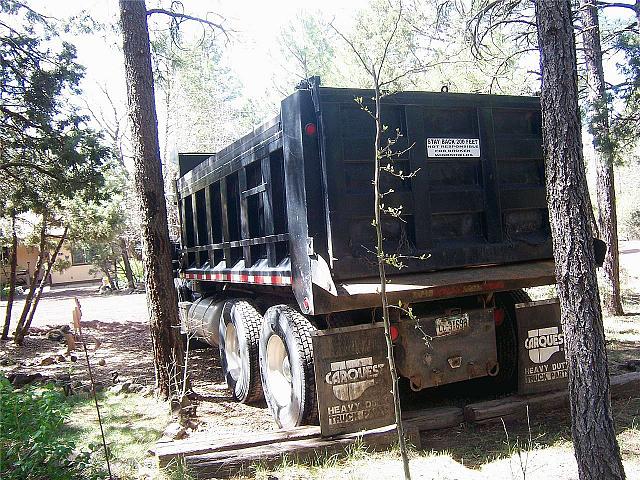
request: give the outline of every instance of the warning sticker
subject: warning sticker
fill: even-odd
[[[427,138],[427,156],[432,158],[439,157],[480,157],[480,144],[479,139],[469,138]]]

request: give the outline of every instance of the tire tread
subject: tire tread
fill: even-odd
[[[229,307],[233,306],[240,311],[244,324],[246,335],[246,339],[249,352],[250,374],[248,392],[245,398],[240,400],[243,403],[256,403],[264,398],[260,374],[259,359],[259,339],[263,318],[259,311],[251,301],[247,299],[233,299],[228,301]]]
[[[311,332],[316,330],[307,318],[296,309],[290,306],[284,306],[281,311],[287,316],[294,331],[294,335],[297,341],[300,358],[304,358],[305,396],[305,405],[301,420],[302,425],[313,424],[317,423],[318,414],[316,396],[315,373],[313,357],[313,349],[311,336]]]

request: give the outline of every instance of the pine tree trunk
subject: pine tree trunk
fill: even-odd
[[[31,308],[27,319],[22,330],[22,335],[25,336],[29,330],[45,286],[50,275],[58,255],[65,240],[68,231],[68,227],[65,227],[64,231],[59,241],[49,262],[45,273],[41,280]]]
[[[569,388],[573,443],[581,480],[624,479],[624,473],[614,428],[609,390],[609,376],[603,326],[589,216],[589,200],[582,151],[581,126],[578,103],[576,56],[570,5],[569,0],[536,0],[535,4],[542,77],[542,91],[541,95],[548,207],[554,246],[558,295],[560,300],[563,327],[566,341],[565,349],[569,370]]]
[[[620,287],[619,270],[619,255],[617,225],[616,200],[614,185],[614,153],[610,134],[609,113],[603,67],[598,14],[597,8],[592,0],[581,0],[581,13],[583,25],[583,35],[584,53],[588,76],[589,125],[593,138],[593,143],[596,153],[598,220],[601,239],[608,245],[603,268],[608,291],[603,302],[608,313],[616,315],[623,315]]]
[[[160,157],[153,80],[146,8],[144,0],[119,0],[129,108],[134,149],[134,181],[140,202],[143,257],[147,299],[157,387],[161,396],[168,399],[174,387],[181,390],[184,355],[182,344],[178,337],[179,329],[176,292],[174,288],[162,169]]]
[[[7,341],[9,332],[12,312],[13,303],[15,296],[16,282],[17,264],[18,242],[16,228],[16,214],[13,210],[11,215],[12,227],[12,240],[10,266],[9,288],[5,319],[1,339]]]
[[[38,279],[40,275],[46,252],[46,239],[47,219],[45,214],[43,214],[42,225],[40,235],[39,253],[34,273],[30,281],[29,290],[25,299],[25,303],[15,331],[14,339],[14,343],[21,346],[26,333],[24,329],[25,322],[32,307],[32,303],[37,284]]]
[[[120,241],[120,245],[125,276],[127,280],[127,285],[129,289],[135,289],[135,283],[129,257],[127,246],[125,239],[121,237]]]

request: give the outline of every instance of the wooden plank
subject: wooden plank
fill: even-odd
[[[464,422],[463,408],[458,407],[438,407],[421,410],[405,412],[403,415],[403,423],[406,429],[412,431],[427,431],[454,427],[459,425]]]
[[[288,430],[282,430],[270,432],[256,432],[230,437],[221,437],[217,439],[207,438],[199,438],[157,443],[150,453],[158,457],[159,466],[164,467],[172,460],[187,455],[195,455],[247,448],[293,440],[301,440],[320,436],[320,426],[306,426]]]
[[[393,444],[397,440],[395,424],[359,434],[349,434],[328,439],[316,438],[279,442],[235,450],[225,451],[184,457],[185,464],[189,472],[199,478],[225,478],[241,472],[247,472],[256,463],[267,466],[280,462],[283,456],[300,461],[306,461],[323,456],[343,453],[346,448],[356,443],[362,442],[369,450],[383,449]],[[406,431],[407,441],[419,447],[419,435],[417,431]]]
[[[304,426],[293,429],[268,432],[249,433],[240,436],[213,438],[200,438],[171,441],[160,441],[148,452],[158,457],[158,461],[161,467],[167,466],[173,459],[182,457],[186,455],[195,455],[241,449],[282,442],[320,437],[320,426]],[[463,422],[463,409],[458,407],[438,407],[426,409],[410,411],[403,413],[405,430],[409,433],[454,427]]]
[[[467,405],[464,410],[465,421],[477,423],[490,423],[494,421],[500,421],[501,418],[512,419],[517,417],[522,418],[526,416],[527,406],[529,407],[529,413],[546,411],[563,407],[568,405],[568,394],[566,390],[528,396],[513,396],[501,399]],[[611,398],[626,398],[640,395],[640,371],[611,377]]]

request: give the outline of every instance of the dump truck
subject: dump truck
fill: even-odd
[[[360,351],[360,340],[382,320],[374,230],[372,226],[375,124],[365,107],[373,110],[371,90],[320,87],[318,78],[311,78],[281,102],[280,114],[216,153],[179,153],[180,176],[176,183],[181,232],[177,278],[182,332],[218,347],[225,379],[235,400],[247,403],[265,400],[279,427],[290,427],[318,422],[317,379],[333,384],[335,395],[355,398],[370,385],[382,364],[375,363]],[[381,111],[386,137],[394,142],[393,170],[403,175],[381,174],[381,191],[386,193],[385,204],[402,209],[382,221],[385,253],[401,260],[402,268],[387,266],[387,293],[391,309],[391,331],[398,374],[415,391],[481,378],[500,391],[537,391],[567,379],[557,301],[532,302],[522,289],[555,283],[545,186],[540,103],[537,97],[424,92],[401,92],[383,97]],[[358,333],[336,350],[343,357],[331,360],[332,372],[318,376],[313,348],[315,334],[354,330]],[[357,379],[359,386],[339,388],[335,384]]]

